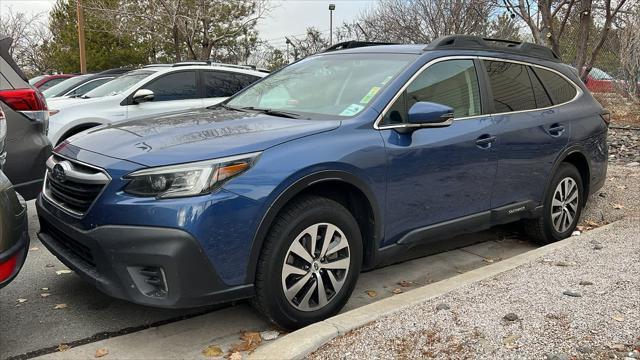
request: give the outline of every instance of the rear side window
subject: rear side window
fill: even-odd
[[[553,105],[549,95],[546,89],[545,89],[535,73],[534,73],[532,68],[528,66],[528,71],[531,81],[534,92],[535,100],[537,108],[544,108]]]
[[[553,72],[539,68],[534,67],[533,70],[543,84],[551,98],[554,104],[559,104],[567,102],[571,100],[576,96],[577,92],[576,88],[570,83],[559,75]]]
[[[489,78],[492,91],[495,112],[499,113],[535,109],[536,105],[534,90],[528,73],[527,66],[519,64],[499,61],[485,61],[484,62]]]
[[[39,87],[39,91],[43,91],[67,79],[68,78],[55,78],[48,81]]]
[[[192,99],[196,98],[196,71],[181,71],[168,74],[161,77],[144,86],[143,88],[154,92],[154,101],[162,101],[179,100]]]
[[[228,97],[233,95],[259,79],[260,77],[239,73],[216,71],[203,71],[204,97]]]
[[[111,80],[112,78],[103,78],[99,79],[93,80],[81,85],[72,91],[66,94],[66,96],[78,96],[83,95],[92,90]]]

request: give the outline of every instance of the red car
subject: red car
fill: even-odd
[[[586,82],[586,86],[591,92],[602,93],[615,93],[620,91],[625,88],[626,82],[622,80],[617,80],[607,73],[600,69],[594,67],[590,71]]]
[[[41,92],[69,78],[77,76],[76,74],[57,74],[53,75],[41,75],[33,78],[29,80],[29,84],[39,89]]]

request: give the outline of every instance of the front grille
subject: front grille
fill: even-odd
[[[90,248],[70,237],[47,222],[41,219],[41,231],[48,234],[61,246],[73,254],[91,268],[96,268],[95,264],[93,254]]]
[[[105,173],[100,170],[72,160],[68,160],[54,154],[47,162],[48,169],[44,187],[44,192],[47,198],[60,207],[75,215],[79,216],[84,215],[99,195],[104,187],[109,182],[109,178]]]

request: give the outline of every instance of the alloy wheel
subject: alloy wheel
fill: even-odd
[[[579,190],[576,181],[570,177],[566,177],[559,182],[554,192],[551,207],[551,218],[554,229],[559,233],[563,233],[568,230],[573,223],[574,220],[578,211],[579,201]]]
[[[350,266],[350,253],[349,242],[343,231],[335,225],[327,223],[318,223],[304,229],[294,240],[287,251],[282,268],[282,285],[285,296],[291,305],[302,312],[314,311],[322,308],[334,299],[344,285]]]

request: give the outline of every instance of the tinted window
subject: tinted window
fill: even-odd
[[[528,71],[534,92],[535,100],[537,108],[542,108],[547,107],[553,105],[549,95],[546,90],[542,85],[536,74],[533,71],[531,67],[528,67]]]
[[[43,91],[57,84],[58,84],[67,79],[68,78],[55,78],[53,79],[48,81],[39,87],[39,91]]]
[[[536,108],[534,92],[527,70],[526,66],[514,63],[495,61],[484,61],[489,77],[494,100],[494,110],[498,113],[532,109]]]
[[[203,78],[205,97],[227,97],[231,96],[260,78],[250,75],[238,73],[215,71],[203,71]]]
[[[536,73],[549,94],[554,104],[559,104],[567,102],[573,99],[576,95],[576,88],[571,84],[559,75],[550,71],[538,68],[533,68],[534,72]]]
[[[424,70],[408,87],[404,95],[396,101],[385,117],[383,123],[392,124],[405,121],[407,110],[417,102],[422,101],[438,103],[452,107],[456,118],[479,115],[481,111],[479,87],[473,60],[451,60],[437,63]]]
[[[196,75],[195,71],[181,71],[172,73],[162,76],[143,86],[143,88],[154,92],[154,101],[159,101],[180,100],[196,98]]]

